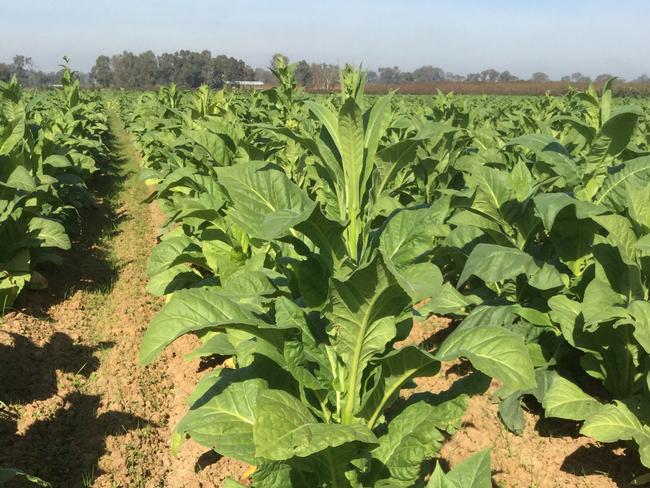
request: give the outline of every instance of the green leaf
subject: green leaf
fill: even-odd
[[[601,407],[601,404],[591,396],[585,393],[575,384],[559,375],[555,375],[549,387],[545,392],[542,403],[547,416],[575,420],[583,420],[588,418]]]
[[[357,191],[360,191],[360,186],[364,168],[363,164],[365,144],[362,115],[360,110],[354,99],[347,99],[343,105],[339,113],[338,128],[341,155],[343,164],[344,174],[351,185],[356,185]]]
[[[441,430],[452,432],[460,425],[460,420],[467,406],[467,396],[461,396],[436,406],[421,402],[416,403],[407,407],[390,422],[387,433],[379,439],[379,446],[371,452],[374,466],[371,482],[373,487],[379,481],[397,487],[412,487],[418,478],[422,462],[434,456],[444,440]]]
[[[434,209],[428,208],[421,208],[417,209],[403,209],[390,218],[381,234],[379,247],[386,263],[391,263],[398,269],[414,263],[421,257],[432,250],[434,239],[434,224],[440,223]]]
[[[446,339],[436,353],[435,358],[441,361],[447,361],[462,357],[469,359],[473,366],[480,371],[503,382],[508,387],[525,390],[535,388],[536,384],[533,365],[526,347],[521,337],[502,327],[481,326],[466,328],[461,326]]]
[[[401,314],[409,301],[408,297],[380,259],[376,258],[369,265],[356,271],[346,280],[333,279],[331,283],[330,296],[323,312],[333,326],[327,331],[332,337],[333,347],[345,365],[347,374],[345,396],[343,400],[343,423],[349,423],[359,408],[360,402],[359,391],[363,372],[368,362],[385,350],[387,343],[396,336],[395,317]]]
[[[53,220],[37,217],[35,217],[29,220],[29,232],[32,237],[38,241],[41,247],[54,247],[66,250],[71,248],[70,240],[64,228],[60,223]]]
[[[295,456],[304,457],[320,452],[331,447],[335,447],[352,442],[359,442],[367,444],[376,444],[376,437],[368,428],[359,424],[347,425],[319,423],[313,416],[307,407],[290,394],[280,390],[267,390],[260,393],[257,397],[256,420],[254,430],[255,453],[257,457],[272,460],[287,460]]]
[[[0,133],[0,156],[7,155],[21,142],[25,136],[25,116],[24,105],[21,104],[16,106],[14,113],[15,116],[10,118]]]
[[[142,340],[139,358],[141,364],[149,364],[163,351],[165,347],[179,337],[187,333],[197,331],[207,327],[229,324],[254,324],[258,322],[253,315],[247,308],[224,296],[212,290],[206,289],[187,289],[175,292],[171,299],[153,319]]]
[[[621,440],[630,440],[634,439],[640,444],[646,444],[650,439],[650,429],[642,424],[639,419],[624,402],[617,401],[611,404],[603,405],[592,415],[586,420],[581,429],[580,433],[601,442],[605,442],[609,443]]]
[[[440,289],[436,293],[432,295],[429,301],[418,309],[423,314],[430,314],[445,315],[463,312],[466,308],[474,303],[472,299],[463,295],[449,283],[444,283]]]
[[[595,203],[605,205],[621,212],[625,207],[627,198],[626,195],[626,188],[628,184],[637,187],[643,187],[650,183],[650,156],[644,156],[624,162],[617,171],[606,178],[603,182],[600,189],[595,198]]]
[[[493,244],[487,244],[481,243],[476,246],[469,255],[459,279],[458,286],[462,285],[473,275],[488,283],[498,282],[514,278],[525,273],[529,279],[529,284],[538,289],[544,290],[562,286],[564,283],[559,272],[553,267],[546,263],[540,265],[536,263],[532,256],[515,248],[506,247]]]
[[[21,480],[29,482],[29,483],[44,487],[51,487],[50,483],[47,482],[37,477],[16,469],[4,468],[0,468],[0,485],[3,485],[13,480]]]
[[[147,285],[147,291],[153,295],[160,296],[173,292],[179,289],[186,288],[200,280],[201,276],[193,270],[189,264],[175,262],[182,257],[188,248],[193,245],[193,241],[188,237],[183,235],[166,238],[152,250],[147,262],[147,274],[149,278]]]
[[[439,371],[440,365],[432,355],[413,345],[393,351],[376,362],[376,366],[381,368],[381,374],[376,380],[376,385],[363,399],[362,409],[359,416],[368,419],[368,425],[373,428],[383,412],[399,394],[400,390],[407,381],[415,377],[432,376]]]
[[[491,449],[483,449],[466,460],[454,467],[446,476],[447,480],[454,484],[452,485],[459,488],[492,488],[491,469],[491,462],[490,457],[491,453]]]
[[[221,184],[225,187],[233,204],[230,210],[229,214],[250,236],[268,240],[276,239],[287,235],[291,228],[309,218],[316,205],[309,197],[282,172],[267,163],[257,162],[249,162],[216,169]]]
[[[515,248],[511,248],[492,244],[479,244],[473,249],[466,262],[458,282],[458,286],[462,285],[473,275],[488,283],[511,279],[527,272],[531,266],[533,260],[531,256]]]
[[[245,485],[244,485],[229,478],[227,479],[226,479],[224,483],[223,488],[246,488]]]
[[[623,106],[615,109],[608,119],[604,122],[591,145],[589,158],[592,160],[596,158],[601,160],[605,155],[616,156],[624,150],[629,143],[636,126],[639,116],[643,115],[642,111],[639,107],[631,106]]]
[[[215,386],[198,399],[192,407],[175,428],[172,440],[172,450],[177,452],[186,436],[190,437],[201,445],[211,448],[222,455],[244,461],[250,464],[256,464],[254,437],[254,426],[256,421],[257,399],[266,388],[266,382],[261,379],[251,379],[243,381],[228,382],[226,377],[222,376]],[[222,382],[226,384],[221,387]]]
[[[547,231],[552,229],[558,215],[565,209],[571,206],[574,206],[576,218],[581,220],[589,218],[595,215],[599,215],[606,212],[606,208],[591,203],[578,200],[564,193],[549,193],[535,196],[533,200],[537,211],[540,216]]]
[[[650,353],[650,303],[643,300],[635,300],[628,305],[628,310],[635,320],[634,327],[634,337],[644,349],[646,353]]]

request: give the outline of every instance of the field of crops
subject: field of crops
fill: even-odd
[[[131,360],[154,370],[170,360],[169,349],[189,336],[197,337],[187,357],[201,366],[182,381],[192,386],[183,415],[168,436],[174,454],[193,443],[241,463],[242,471],[220,484],[149,484],[145,473],[142,484],[85,483],[81,486],[253,486],[263,488],[326,488],[417,487],[566,486],[507,478],[490,447],[497,441],[478,442],[461,462],[435,462],[467,422],[466,412],[472,399],[488,397],[499,406],[484,414],[498,420],[509,437],[530,432],[530,417],[553,420],[594,445],[612,445],[610,466],[618,462],[613,449],[624,450],[623,483],[650,481],[650,101],[612,97],[612,83],[559,97],[520,97],[364,95],[364,74],[348,67],[341,74],[341,93],[309,96],[296,87],[290,66],[276,65],[279,85],[263,92],[179,90],[173,85],[154,92],[80,92],[68,70],[61,92],[22,94],[15,82],[0,87],[0,299],[7,310],[58,277],[52,269],[78,229],[79,208],[94,204],[85,184],[111,155],[109,114],[126,127],[141,158],[140,187],[150,189],[143,203],[160,209],[159,235],[146,263],[147,293],[161,300]],[[18,465],[0,472],[0,482],[25,471],[46,478],[38,466]],[[569,486],[615,486],[605,470],[602,479],[581,482],[578,472]],[[152,401],[148,412],[164,408]]]

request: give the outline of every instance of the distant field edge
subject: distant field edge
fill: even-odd
[[[578,91],[585,91],[589,84],[557,82],[539,83],[523,81],[517,82],[444,82],[389,84],[367,84],[365,93],[372,94],[384,94],[395,90],[400,94],[423,95],[430,95],[438,92],[474,95],[543,95],[547,93],[554,95],[565,95],[572,87]],[[625,96],[650,96],[650,83],[618,82],[614,86],[615,94]],[[331,90],[316,90],[308,89],[307,91],[312,93],[337,92],[336,87]]]

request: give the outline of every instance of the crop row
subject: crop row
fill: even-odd
[[[0,82],[0,243],[0,312],[10,307],[21,290],[29,284],[37,287],[45,285],[43,277],[35,270],[44,263],[60,263],[60,258],[53,250],[70,248],[70,236],[78,231],[78,209],[92,205],[93,201],[86,184],[92,174],[98,171],[98,163],[108,155],[106,144],[108,126],[102,103],[96,94],[80,94],[78,81],[70,69],[64,68],[61,91],[24,93],[15,78],[8,82]]]
[[[491,486],[489,452],[484,450],[447,474],[438,466],[430,476],[422,468],[460,424],[470,394],[497,379],[500,419],[514,433],[523,430],[522,398],[535,397],[547,416],[582,422],[581,433],[602,442],[629,441],[637,445],[643,465],[650,467],[650,307],[648,300],[650,253],[650,140],[647,105],[612,99],[611,80],[599,95],[594,89],[564,97],[514,98],[365,96],[363,73],[348,68],[341,73],[341,95],[309,97],[296,89],[290,66],[275,67],[280,86],[264,92],[178,92],[173,85],[153,94],[121,94],[121,110],[144,158],[142,178],[156,187],[149,200],[157,201],[167,217],[165,231],[148,262],[149,291],[168,300],[151,323],[141,346],[141,362],[149,364],[178,337],[194,333],[202,342],[190,357],[226,356],[231,359],[202,378],[189,400],[189,411],[176,428],[172,444],[176,450],[187,437],[222,454],[254,465],[253,484],[259,487]],[[407,394],[416,378],[438,374],[441,362],[468,359],[476,372],[449,390]],[[451,319],[447,337],[431,352],[409,340],[414,327],[432,315]]]
[[[80,232],[79,209],[94,205],[94,200],[86,185],[108,155],[107,140],[109,130],[103,104],[98,94],[80,93],[78,80],[72,71],[64,66],[61,90],[46,92],[24,92],[15,78],[7,82],[0,82],[0,318],[5,311],[13,306],[18,295],[24,288],[41,289],[47,287],[47,280],[38,270],[45,265],[59,265],[63,262],[59,250],[70,249],[72,239]],[[0,470],[0,484],[17,477],[31,480],[37,483],[44,483],[22,472],[6,468]]]

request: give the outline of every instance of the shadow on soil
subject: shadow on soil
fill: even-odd
[[[112,411],[100,413],[101,400],[99,396],[84,394],[82,385],[100,365],[96,353],[111,347],[112,343],[101,343],[94,347],[76,344],[65,334],[56,332],[42,348],[20,334],[6,334],[11,340],[11,344],[0,344],[0,398],[5,402],[15,405],[28,405],[30,416],[37,419],[23,432],[19,432],[17,420],[19,412],[6,408],[0,408],[0,466],[18,468],[51,482],[53,487],[83,487],[101,472],[96,464],[105,451],[106,437],[110,435],[124,435],[129,431],[150,424],[144,419],[124,412]],[[79,387],[74,385],[62,394],[57,385],[57,373],[73,373],[72,382],[79,380]],[[54,397],[60,397],[54,403],[55,411],[39,411],[40,406],[50,405],[43,410],[52,409],[52,401],[39,405],[39,400],[46,400]],[[23,486],[20,481],[6,486]]]
[[[112,347],[113,343],[82,344],[74,327],[81,328],[80,324],[72,324],[73,329],[52,331],[50,308],[65,301],[76,289],[104,294],[110,291],[120,272],[107,242],[118,233],[118,225],[128,216],[115,205],[130,175],[121,159],[102,162],[102,172],[94,177],[89,185],[97,203],[95,207],[80,211],[81,231],[73,240],[72,250],[61,253],[65,265],[41,270],[51,284],[45,291],[27,291],[20,299],[17,306],[20,314],[27,317],[28,337],[20,333],[0,333],[0,467],[13,467],[38,476],[51,483],[53,488],[73,488],[91,486],[100,472],[98,461],[106,450],[106,438],[112,435],[122,435],[152,423],[126,412],[108,410],[99,395],[85,393],[85,386],[99,367],[100,352]],[[25,430],[18,421],[21,417],[35,419]],[[120,153],[115,140],[110,140],[109,146],[113,155]],[[28,486],[21,482],[11,482],[6,487]],[[33,342],[43,335],[45,342]]]
[[[645,472],[640,463],[638,452],[622,443],[610,444],[590,445],[582,446],[566,457],[562,465],[563,471],[577,475],[606,474],[618,487],[626,487],[630,486],[634,478]]]
[[[101,474],[97,463],[106,450],[106,438],[110,435],[123,435],[132,430],[137,429],[147,424],[145,420],[125,412],[111,411],[98,414],[101,398],[97,395],[89,395],[78,392],[72,392],[63,397],[63,406],[57,410],[53,416],[45,420],[39,420],[32,424],[25,433],[9,435],[2,431],[2,441],[0,441],[0,465],[15,467],[36,475],[51,483],[53,487],[70,488],[90,486],[95,477]],[[0,427],[3,431],[12,426],[2,420]],[[19,482],[5,486],[12,487],[24,486]]]
[[[102,170],[94,175],[88,185],[95,200],[95,207],[79,209],[80,229],[76,235],[71,236],[72,248],[68,251],[63,251],[59,253],[63,260],[63,266],[45,265],[38,270],[48,279],[49,285],[47,289],[40,291],[25,291],[17,300],[16,307],[21,313],[39,318],[49,318],[49,308],[61,302],[80,289],[92,292],[108,292],[112,287],[120,271],[104,242],[116,235],[119,224],[127,218],[125,211],[115,206],[116,197],[123,188],[125,181],[131,176],[125,168],[124,160],[114,156],[109,160],[101,162]],[[114,138],[110,138],[107,142],[113,156],[119,154],[119,148]]]
[[[7,334],[10,344],[0,344],[0,399],[4,402],[11,404],[25,404],[49,398],[57,393],[57,371],[72,373],[76,376],[87,379],[99,367],[99,361],[94,354],[95,350],[112,348],[113,343],[101,343],[95,348],[73,343],[72,339],[64,333],[57,332],[52,335],[44,346],[40,347],[23,335],[13,333]]]

